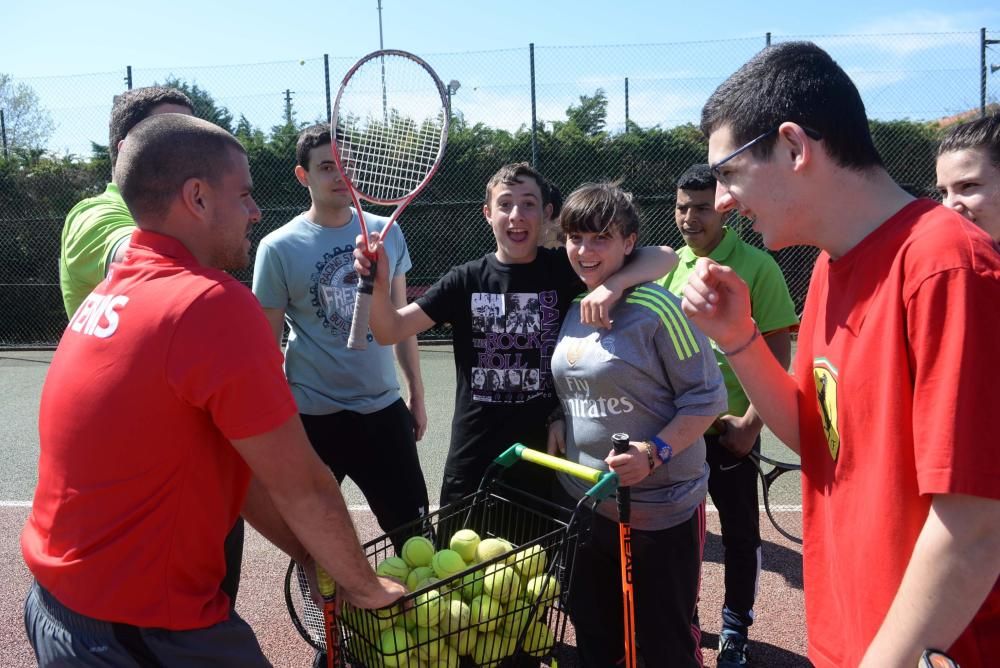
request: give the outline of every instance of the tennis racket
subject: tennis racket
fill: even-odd
[[[293,625],[305,641],[316,650],[327,653],[328,668],[335,659],[331,659],[331,653],[327,652],[327,647],[334,647],[334,654],[338,653],[339,646],[336,626],[329,627],[326,618],[326,603],[323,610],[317,607],[312,598],[309,585],[302,567],[291,559],[286,572],[284,587],[285,602]],[[336,606],[333,595],[330,602]],[[337,623],[334,615],[331,623]],[[333,632],[328,634],[328,628]],[[340,665],[334,662],[334,666]]]
[[[626,486],[619,486],[617,493],[617,500],[619,517],[620,558],[623,599],[624,623],[625,668],[636,668],[637,664],[635,641],[634,596],[632,576],[631,536],[630,517],[630,488]],[[617,433],[612,436],[613,449],[616,453],[621,454],[629,451],[629,435],[622,433]]]
[[[795,475],[785,476],[788,472],[801,470],[801,466],[797,464],[777,461],[752,450],[749,456],[759,474],[763,490],[765,511],[771,523],[780,534],[794,543],[802,544],[800,514],[793,511],[801,508],[800,476]],[[765,472],[764,464],[770,467]]]
[[[334,161],[349,191],[360,221],[361,232],[366,244],[365,255],[373,263],[369,275],[360,277],[348,343],[349,348],[361,351],[367,347],[370,305],[375,273],[375,255],[359,198],[372,204],[396,207],[378,237],[381,242],[402,212],[426,185],[440,166],[446,148],[450,115],[445,87],[431,67],[417,56],[401,50],[380,50],[363,57],[344,76],[332,111],[331,128]]]

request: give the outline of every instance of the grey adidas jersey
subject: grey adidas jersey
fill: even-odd
[[[579,303],[574,303],[566,317],[551,361],[556,390],[567,415],[567,459],[607,471],[604,459],[611,449],[611,434],[627,432],[633,440],[648,440],[678,415],[716,416],[727,409],[726,389],[708,339],[687,320],[680,308],[680,300],[659,285],[645,284],[635,288],[612,310],[613,329],[597,329],[579,323]],[[706,496],[708,475],[704,439],[700,440],[655,471],[649,478],[632,487],[632,527],[645,530],[663,530],[687,520]],[[587,484],[560,473],[560,483],[574,498],[581,497]],[[617,522],[617,508],[611,499],[600,505],[600,513]]]

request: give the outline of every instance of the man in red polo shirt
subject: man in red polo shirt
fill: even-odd
[[[120,192],[138,224],[125,257],[76,311],[54,355],[41,399],[39,481],[30,515],[21,537],[23,556],[36,581],[25,604],[26,628],[40,665],[252,665],[268,665],[250,629],[234,611],[220,585],[225,573],[224,539],[240,512],[264,535],[302,563],[319,563],[341,584],[345,597],[366,608],[387,605],[406,592],[396,583],[376,577],[361,550],[338,486],[307,442],[281,367],[281,356],[260,307],[250,292],[224,271],[248,266],[250,229],[259,220],[245,151],[234,137],[210,123],[179,114],[161,114],[134,127],[121,150],[117,174]]]
[[[964,668],[995,666],[1000,655],[1000,449],[990,423],[1000,408],[996,380],[1000,367],[1000,256],[988,235],[965,219],[930,200],[915,200],[890,178],[873,143],[861,96],[843,69],[815,44],[790,42],[764,49],[716,89],[702,111],[702,129],[709,138],[709,158],[718,183],[715,206],[751,217],[769,249],[801,244],[819,248],[799,332],[793,376],[774,360],[750,315],[747,287],[735,272],[706,258],[699,259],[685,289],[684,311],[723,351],[765,423],[788,446],[801,453],[804,533],[803,562],[809,659],[819,668],[846,666],[913,668],[926,649],[946,650]]]

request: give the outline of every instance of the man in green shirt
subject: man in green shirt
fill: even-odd
[[[114,182],[114,172],[119,146],[131,128],[147,117],[161,113],[178,113],[193,115],[193,103],[184,93],[176,89],[154,86],[127,91],[115,97],[109,125],[109,151],[112,168],[112,182],[108,184],[104,193],[77,203],[67,215],[61,237],[60,258],[60,285],[67,317],[71,318],[81,303],[104,278],[111,263],[121,259],[135,225],[133,219]]]
[[[760,537],[756,469],[745,457],[750,451],[759,447],[762,422],[724,356],[713,342],[716,357],[724,378],[728,396],[728,411],[717,418],[705,435],[710,472],[709,493],[719,512],[724,550],[725,595],[717,665],[721,668],[747,665],[747,631],[751,625],[760,569]],[[726,215],[714,209],[716,182],[707,164],[695,164],[678,179],[675,220],[687,246],[678,249],[679,264],[658,283],[680,296],[698,257],[707,257],[732,268],[750,287],[752,314],[773,354],[787,368],[790,362],[790,332],[798,323],[792,300],[779,267],[768,253],[745,243],[736,232],[725,226]]]

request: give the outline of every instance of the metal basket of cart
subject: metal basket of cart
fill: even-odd
[[[404,581],[411,592],[395,607],[371,611],[343,606],[339,617],[340,645],[347,665],[369,668],[419,665],[507,667],[556,665],[568,621],[567,601],[577,546],[587,538],[596,504],[616,492],[618,475],[583,466],[516,444],[494,459],[477,491],[419,520],[364,544],[365,553],[381,575],[391,575]],[[503,482],[504,472],[513,466],[537,465],[572,475],[591,483],[590,488],[574,509],[567,509]],[[295,624],[304,638],[317,649],[326,647],[321,614],[312,604],[305,579],[293,563],[286,576],[286,596],[302,598],[304,610]],[[309,619],[319,619],[319,628],[310,628]],[[404,545],[398,556],[393,544]]]

